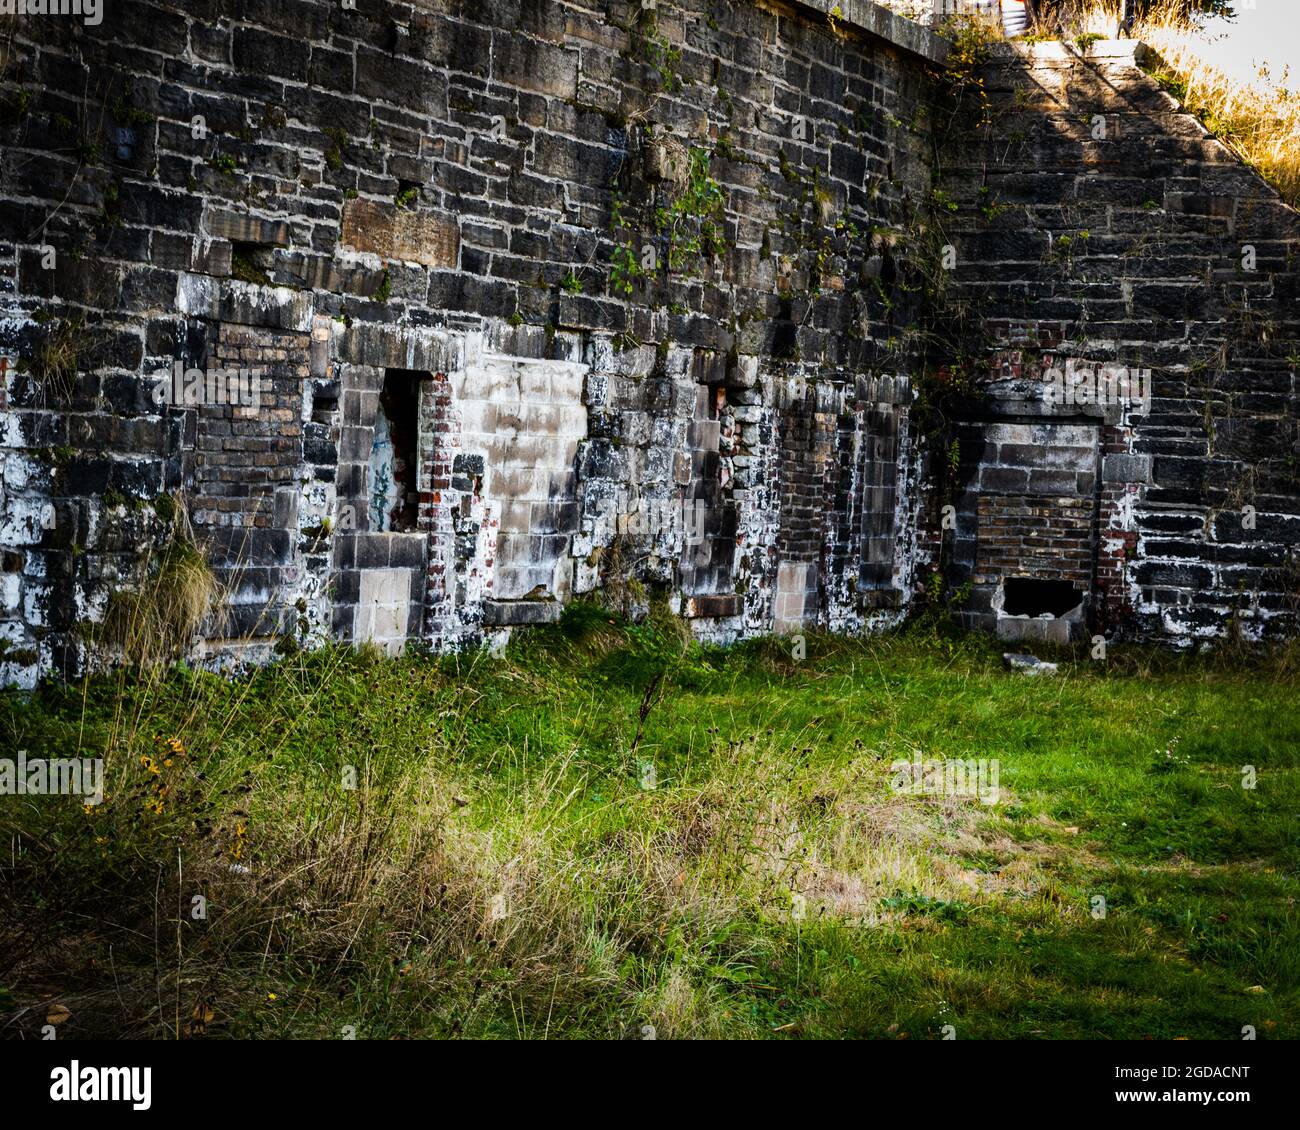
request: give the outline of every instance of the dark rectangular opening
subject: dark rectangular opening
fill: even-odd
[[[234,278],[256,285],[270,285],[270,273],[274,265],[273,249],[271,245],[248,241],[232,240],[231,274]]]
[[[1061,616],[1079,607],[1084,597],[1069,581],[1019,577],[1004,580],[1003,614],[1010,616],[1026,615],[1033,617],[1044,615]]]
[[[420,383],[428,374],[390,368],[386,373],[379,399],[370,458],[370,528],[377,532],[407,532],[416,530],[418,522],[418,420]]]
[[[337,382],[315,381],[311,389],[311,421],[323,425],[333,424],[338,409],[339,389]]]

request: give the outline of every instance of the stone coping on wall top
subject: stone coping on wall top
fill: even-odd
[[[903,50],[920,56],[936,64],[944,64],[951,48],[950,42],[921,24],[900,15],[870,0],[794,0],[796,6],[817,12],[837,23],[858,28],[884,40]]]
[[[953,45],[949,39],[918,22],[901,15],[871,0],[793,0],[795,5],[824,15],[828,21],[854,27],[885,40],[901,49],[941,65],[945,63]],[[1019,40],[1000,40],[990,44],[992,59],[1005,61],[1028,58],[1036,62],[1091,60],[1112,64],[1141,64],[1152,49],[1139,39],[1098,39],[1083,46],[1062,40],[1035,41]]]
[[[1037,63],[1092,61],[1115,65],[1140,65],[1152,51],[1143,41],[1134,39],[1104,39],[1091,42],[1082,47],[1075,43],[1061,40],[1034,41],[1020,40],[998,41],[990,44],[990,54],[993,61],[1008,62],[1027,59]]]
[[[903,50],[920,56],[936,64],[945,63],[953,44],[942,35],[919,23],[870,0],[793,0],[795,5],[824,15],[828,21],[855,27],[885,40]],[[1085,59],[1114,64],[1141,64],[1151,48],[1141,41],[1133,39],[1101,39],[1082,46],[1064,41],[997,41],[990,45],[993,59],[1008,60],[1027,57],[1036,62],[1061,61]]]

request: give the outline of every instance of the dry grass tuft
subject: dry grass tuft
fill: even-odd
[[[169,541],[145,562],[147,576],[136,591],[120,590],[113,594],[97,642],[118,653],[128,664],[149,667],[183,658],[205,621],[218,609],[221,589],[193,536],[184,507],[177,505]]]
[[[1215,46],[1198,28],[1195,15],[1189,17],[1174,0],[1157,1],[1131,28],[1131,37],[1145,42],[1158,53],[1162,62],[1153,75],[1223,142],[1278,190],[1285,201],[1293,206],[1300,205],[1300,93],[1291,87],[1291,74],[1274,75],[1264,66],[1250,83],[1242,83],[1215,66]],[[1122,0],[1081,0],[1070,26],[1077,32],[1110,37],[1116,35],[1122,11]]]
[[[84,341],[84,321],[78,316],[68,316],[60,320],[57,326],[47,332],[31,360],[30,369],[44,403],[58,405],[67,404],[73,397]]]
[[[1290,75],[1274,76],[1265,66],[1259,70],[1256,81],[1246,86],[1224,75],[1213,63],[1213,46],[1190,30],[1169,22],[1151,21],[1143,24],[1133,33],[1157,51],[1162,63],[1153,75],[1213,132],[1218,138],[1278,190],[1285,201],[1293,206],[1300,205],[1300,93],[1288,87]]]

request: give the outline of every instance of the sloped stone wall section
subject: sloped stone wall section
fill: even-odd
[[[1071,510],[1086,500],[1093,506],[1089,631],[1189,643],[1237,633],[1254,640],[1295,633],[1300,605],[1300,387],[1296,386],[1300,336],[1300,216],[1145,73],[1150,53],[1138,42],[1092,43],[1085,52],[1062,42],[998,48],[981,75],[989,100],[987,122],[972,121],[945,154],[942,189],[956,207],[943,233],[956,249],[955,294],[981,317],[992,374],[983,387],[981,410],[997,424],[973,423],[962,467],[968,491],[951,541],[957,580],[974,580],[968,618],[975,624],[989,623],[992,551],[982,549],[978,507],[992,474],[1007,482],[1006,496],[988,515],[1006,568],[1029,572],[1036,555],[1006,550],[1005,538],[1044,538],[1066,559],[1078,555],[1078,539],[1036,512],[1043,494],[1012,486],[1010,478],[1056,477]],[[1011,428],[1039,436],[1045,424],[1095,430],[1100,466],[1085,475],[1059,464],[1076,445],[1043,438],[1039,455],[987,441]],[[1150,380],[1147,402],[1092,396],[1110,367]],[[1054,392],[1066,372],[1082,382],[1067,404]]]

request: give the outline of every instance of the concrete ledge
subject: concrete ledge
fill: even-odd
[[[1024,40],[995,41],[989,45],[990,63],[1007,65],[1027,60],[1035,64],[1072,64],[1079,61],[1094,62],[1110,66],[1141,66],[1153,52],[1143,41],[1132,39],[1108,39],[1092,42],[1082,49],[1075,42],[1064,40],[1030,41]]]
[[[703,595],[686,598],[683,603],[683,617],[690,619],[723,618],[740,615],[743,610],[743,597],[739,594],[719,594],[717,595]]]
[[[919,23],[901,16],[870,0],[796,0],[796,6],[819,13],[830,21],[834,12],[834,24],[853,27],[882,39],[902,50],[922,57],[936,64],[944,64],[952,47],[950,42]]]
[[[1022,618],[998,616],[995,635],[1004,641],[1067,645],[1071,640],[1082,636],[1082,624],[1064,618]]]
[[[559,601],[485,601],[483,607],[483,622],[485,626],[520,626],[556,623],[560,620],[563,608]]]

